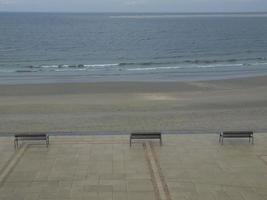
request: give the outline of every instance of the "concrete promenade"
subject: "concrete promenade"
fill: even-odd
[[[130,149],[129,144],[129,136],[124,135],[104,136],[51,136],[49,148],[40,144],[24,143],[18,150],[14,150],[13,137],[0,137],[0,200],[7,200],[119,200],[262,200],[267,199],[267,134],[256,132],[254,145],[248,143],[248,139],[225,139],[224,145],[219,144],[217,134],[193,134],[163,135],[163,146],[159,145],[158,141],[136,141]]]

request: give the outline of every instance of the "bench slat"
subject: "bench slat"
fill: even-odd
[[[48,148],[49,140],[49,135],[47,134],[26,134],[22,133],[24,134],[15,134],[14,137],[15,137],[14,142],[15,148],[18,148],[18,144],[19,140],[23,141],[28,140],[44,140],[46,141],[46,145]]]
[[[43,136],[47,136],[47,134],[15,134],[15,137],[34,137]]]
[[[158,139],[160,140],[160,144],[162,145],[161,132],[133,132],[135,133],[131,133],[130,136],[130,145],[131,147],[132,139]]]
[[[252,138],[252,145],[254,142],[253,131],[224,131],[220,133],[219,138],[219,143],[220,141],[222,145],[223,143],[223,138],[249,138],[249,143]]]

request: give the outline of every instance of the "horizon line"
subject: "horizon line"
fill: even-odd
[[[218,14],[267,14],[267,11],[240,11],[222,12],[153,12],[149,11],[141,12],[136,11],[132,12],[120,11],[90,11],[86,12],[80,11],[1,11],[0,9],[0,13],[48,13],[61,14],[59,13],[65,14],[63,13],[69,14],[67,13],[74,14],[193,14],[191,15],[198,14],[204,14],[208,15],[210,14],[214,15]]]

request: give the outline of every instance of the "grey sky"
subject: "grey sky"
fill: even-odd
[[[66,12],[70,11],[73,12],[267,12],[267,0],[0,0],[0,11],[39,11],[44,12],[48,11],[57,12]]]

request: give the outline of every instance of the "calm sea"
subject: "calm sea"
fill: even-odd
[[[267,74],[267,14],[157,14],[75,14],[67,13],[63,14],[47,13],[0,13],[0,84],[21,83],[77,82],[92,81],[162,81],[219,79]]]

